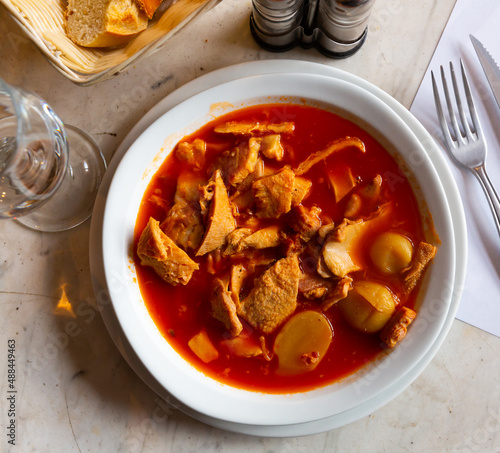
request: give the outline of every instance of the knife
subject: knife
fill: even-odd
[[[472,35],[469,35],[482,67],[485,73],[490,86],[493,92],[495,98],[500,109],[500,70],[497,64],[493,58],[480,41]]]

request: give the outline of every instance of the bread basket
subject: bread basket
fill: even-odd
[[[148,28],[124,46],[113,48],[86,48],[76,45],[67,37],[64,26],[65,0],[0,0],[24,32],[42,52],[56,69],[75,84],[83,86],[97,83],[125,70],[139,59],[151,54],[160,48],[166,41],[190,22],[215,6],[220,0],[165,0],[149,23]]]

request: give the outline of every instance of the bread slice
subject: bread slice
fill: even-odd
[[[163,1],[164,0],[137,0],[138,3],[150,19],[152,18],[155,12]]]
[[[146,14],[134,0],[69,0],[66,15],[66,25],[68,37],[77,44],[86,47],[105,47],[121,45],[127,42],[139,33],[148,27],[148,18]]]

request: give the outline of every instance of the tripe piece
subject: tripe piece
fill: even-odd
[[[211,300],[212,316],[222,322],[233,337],[239,336],[243,328],[236,312],[237,308],[231,293],[227,288],[227,284],[222,280],[217,277],[214,281],[213,293],[210,302]]]
[[[261,178],[254,182],[252,186],[253,193],[256,200],[257,209],[257,217],[268,218],[278,218],[282,215],[290,211],[292,200],[292,192],[295,176],[290,167],[286,166],[278,172]]]
[[[199,269],[199,265],[189,257],[186,252],[176,245],[160,228],[157,220],[150,218],[147,225],[143,231],[140,238],[137,249],[137,254],[141,260],[141,264],[152,267],[159,276],[168,283],[175,285],[181,284],[186,285],[191,278],[194,271]]]
[[[416,313],[412,309],[403,306],[396,311],[381,331],[379,335],[381,340],[385,343],[387,347],[392,348],[399,342],[406,337],[408,325],[416,318]]]
[[[236,223],[231,208],[227,190],[220,174],[220,170],[217,170],[212,177],[214,184],[214,190],[213,197],[210,203],[210,210],[208,218],[208,223],[202,243],[196,254],[197,256],[201,256],[225,245],[227,236],[236,229]]]
[[[298,177],[308,172],[314,165],[330,156],[332,154],[348,147],[357,147],[363,154],[366,150],[363,142],[359,139],[355,137],[347,137],[333,141],[328,144],[326,148],[311,155],[296,168],[295,167],[294,172]]]
[[[250,324],[254,328],[264,333],[271,333],[289,317],[295,310],[297,306],[298,285],[301,273],[297,256],[292,255],[278,261],[268,269],[257,279],[255,284],[249,295],[242,301],[238,314]]]

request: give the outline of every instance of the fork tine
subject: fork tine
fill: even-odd
[[[440,67],[441,73],[441,77],[449,116],[454,135],[453,139],[464,144],[465,144],[455,113],[451,99],[450,94],[450,90],[448,89],[448,85],[445,73],[443,66]],[[453,67],[452,63],[450,61],[450,70],[453,71]],[[452,79],[453,77],[453,72],[452,73]]]
[[[446,142],[451,146],[455,146],[446,121],[442,105],[440,96],[433,70],[431,71],[431,75],[434,98],[436,108],[442,131],[445,137]]]
[[[454,92],[456,100],[458,110],[460,117],[463,132],[469,141],[473,140],[473,135],[472,135],[475,131],[474,126],[472,129],[471,127],[465,113],[462,103],[462,99],[458,85],[456,76],[453,64],[450,61],[450,70]],[[467,101],[470,99],[467,93],[466,79],[463,80]],[[462,59],[460,60],[462,69],[463,69]],[[462,73],[462,79],[463,77],[463,71]]]
[[[463,83],[470,115],[472,120],[472,124],[474,129],[473,131],[477,134],[478,138],[482,137],[483,134],[479,119],[476,110],[471,91],[469,83],[465,69],[462,59],[460,60]]]

